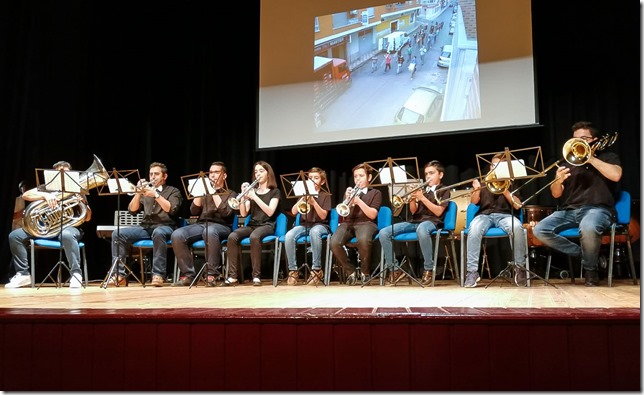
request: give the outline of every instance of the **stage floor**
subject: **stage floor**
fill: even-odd
[[[532,287],[519,288],[500,277],[494,281],[483,279],[476,288],[462,288],[453,280],[437,280],[435,287],[422,287],[415,283],[409,284],[405,281],[394,286],[390,285],[381,286],[376,281],[366,286],[348,286],[334,282],[327,286],[288,286],[283,283],[274,288],[270,280],[264,280],[263,286],[257,287],[247,283],[233,287],[206,287],[202,285],[187,287],[173,287],[168,284],[163,287],[142,286],[138,284],[131,284],[126,287],[100,288],[100,282],[90,283],[86,289],[57,288],[52,284],[44,283],[40,288],[0,289],[0,308],[5,313],[18,313],[21,308],[36,314],[38,310],[46,311],[107,309],[112,310],[207,308],[226,309],[287,309],[291,308],[326,309],[344,309],[357,308],[375,312],[380,308],[394,308],[399,312],[417,308],[465,308],[596,309],[639,309],[641,296],[640,285],[633,285],[632,280],[626,279],[613,280],[613,287],[607,287],[604,280],[600,287],[585,287],[582,279],[573,284],[568,280],[551,280],[549,285],[538,279],[532,280]]]

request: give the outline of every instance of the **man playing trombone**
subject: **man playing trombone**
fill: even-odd
[[[434,190],[442,188],[441,180],[444,175],[444,167],[439,161],[433,160],[424,166],[425,183],[410,192],[409,207],[413,218],[408,222],[401,222],[382,228],[379,233],[379,238],[383,252],[386,270],[390,271],[389,281],[394,284],[404,278],[406,274],[403,270],[399,270],[399,263],[393,255],[393,237],[402,233],[416,232],[424,261],[424,270],[421,281],[422,286],[430,285],[432,281],[433,265],[433,243],[430,235],[438,226],[442,226],[449,200],[450,191],[445,188],[438,199],[445,199],[441,204],[437,203]]]
[[[467,241],[467,271],[464,286],[470,288],[475,287],[480,279],[478,269],[482,239],[490,227],[496,227],[500,228],[509,235],[513,235],[512,246],[514,254],[514,262],[516,263],[515,278],[517,285],[526,286],[526,274],[525,270],[527,247],[523,226],[518,217],[521,206],[520,196],[516,191],[514,194],[510,191],[511,183],[508,179],[506,182],[492,182],[492,189],[498,188],[498,184],[504,184],[501,191],[496,190],[492,192],[489,186],[482,187],[479,178],[473,180],[472,187],[471,204],[479,205],[479,210],[469,225]],[[489,175],[505,155],[504,153],[498,153],[492,157]]]
[[[331,197],[328,193],[324,193],[321,188],[326,182],[326,173],[322,168],[314,167],[308,171],[308,180],[312,181],[315,190],[299,199],[292,207],[291,211],[293,215],[300,214],[300,223],[288,231],[285,236],[285,247],[289,272],[287,281],[287,285],[297,285],[299,274],[297,265],[296,252],[297,241],[301,236],[310,236],[312,255],[312,263],[310,276],[306,283],[310,285],[318,285],[323,279],[323,272],[321,266],[321,262],[323,242],[322,238],[330,233],[329,222],[329,214],[331,210]]]
[[[552,197],[560,199],[561,203],[558,210],[539,222],[534,229],[534,236],[547,246],[570,256],[581,257],[581,264],[584,270],[586,286],[599,286],[598,261],[602,234],[616,219],[615,202],[615,193],[622,174],[621,162],[617,154],[610,152],[603,152],[596,157],[592,155],[593,148],[589,148],[590,154],[586,161],[579,166],[567,167],[558,167],[554,181],[550,186]],[[572,127],[573,138],[583,140],[589,145],[598,141],[599,133],[590,122],[576,122]],[[562,230],[579,227],[580,245],[558,234]]]
[[[196,274],[193,255],[190,248],[195,241],[203,240],[208,244],[206,260],[207,268],[206,286],[214,286],[216,279],[216,270],[221,267],[221,241],[226,239],[232,231],[232,223],[236,214],[226,201],[237,193],[226,189],[225,182],[228,174],[224,162],[216,161],[210,165],[207,182],[211,184],[214,190],[214,194],[195,197],[190,206],[190,215],[198,215],[197,222],[174,230],[171,236],[173,248],[182,276],[171,285],[176,286],[188,286],[192,284]]]

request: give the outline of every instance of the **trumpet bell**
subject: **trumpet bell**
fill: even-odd
[[[336,206],[336,210],[340,216],[344,217],[348,216],[350,212],[350,207],[347,205],[349,204],[341,203]]]
[[[302,200],[298,203],[297,207],[297,211],[302,215],[308,214],[310,210],[310,204],[307,202]]]

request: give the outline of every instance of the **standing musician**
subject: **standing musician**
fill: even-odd
[[[355,285],[358,280],[354,266],[350,263],[344,247],[352,238],[356,237],[358,250],[360,257],[360,280],[364,284],[367,276],[370,272],[370,261],[374,236],[377,232],[377,220],[378,212],[382,203],[382,194],[380,190],[369,188],[372,177],[371,167],[364,163],[357,165],[352,169],[355,187],[346,189],[344,202],[339,207],[338,213],[345,218],[331,238],[331,252],[343,268],[347,285]],[[345,217],[343,213],[345,209],[349,209]]]
[[[326,173],[322,168],[314,167],[308,171],[308,179],[312,181],[315,189],[314,194],[302,197],[292,206],[291,211],[294,216],[300,213],[300,224],[287,232],[285,236],[285,247],[289,271],[287,285],[297,285],[299,274],[297,265],[296,252],[297,239],[303,236],[309,235],[311,241],[312,257],[311,273],[306,283],[310,285],[317,285],[323,280],[323,271],[321,267],[322,248],[323,244],[322,238],[330,234],[329,221],[329,214],[331,210],[331,196],[320,189],[326,182]],[[302,214],[300,210],[307,211]]]
[[[112,261],[119,260],[118,271],[107,280],[107,286],[127,285],[124,262],[132,244],[138,240],[147,239],[153,239],[152,285],[156,287],[162,287],[166,278],[167,256],[167,242],[170,238],[173,231],[177,226],[178,216],[183,199],[179,189],[166,184],[168,175],[168,171],[165,164],[158,162],[152,162],[149,167],[149,174],[150,182],[143,179],[137,183],[137,191],[128,205],[128,211],[132,216],[143,210],[144,215],[140,225],[132,226],[114,231],[112,235]]]
[[[247,226],[238,228],[229,235],[228,242],[229,276],[224,282],[223,286],[233,286],[239,284],[238,271],[242,270],[239,260],[241,258],[239,242],[243,239],[250,236],[250,251],[252,267],[253,286],[261,286],[261,266],[262,238],[275,233],[276,220],[280,213],[278,209],[281,197],[281,192],[277,185],[276,177],[270,164],[264,161],[257,161],[253,167],[254,182],[249,185],[242,185],[242,189],[239,208],[241,217],[251,216]],[[253,188],[256,184],[257,188]]]
[[[30,285],[32,281],[30,273],[27,248],[30,240],[36,238],[26,232],[24,228],[19,228],[12,231],[8,236],[10,249],[12,256],[11,261],[12,265],[15,269],[16,273],[11,279],[9,283],[5,284],[5,288],[18,288]],[[80,263],[80,253],[79,242],[82,238],[84,233],[83,230],[77,227],[69,226],[63,229],[60,235],[61,243],[65,252],[70,268],[72,275],[69,283],[70,288],[82,288],[82,279]],[[60,210],[60,204],[61,194],[49,192],[37,187],[26,191],[22,195],[22,199],[30,202],[41,201],[45,201],[51,210]],[[69,162],[64,161],[60,161],[53,164],[53,169],[58,170],[70,171],[72,168]],[[85,223],[91,219],[91,211],[87,205],[87,212],[85,216]],[[85,197],[81,194],[75,194],[71,197],[79,198],[86,203]]]
[[[603,151],[597,156],[591,156],[584,165],[569,167],[562,166],[557,168],[555,180],[550,186],[552,197],[561,199],[559,209],[542,220],[534,226],[534,236],[547,246],[570,256],[581,257],[581,264],[583,268],[586,286],[599,286],[598,261],[602,234],[616,220],[615,197],[618,184],[622,176],[622,169],[620,159],[616,153]],[[575,123],[572,127],[573,138],[583,139],[589,145],[599,138],[599,131],[589,122],[581,121]],[[580,245],[557,233],[575,227],[579,227]]]
[[[399,269],[398,261],[393,256],[393,237],[401,233],[416,232],[424,261],[424,269],[421,281],[421,285],[431,285],[434,265],[433,258],[433,247],[431,232],[442,226],[446,213],[446,209],[449,204],[448,200],[437,203],[434,191],[443,187],[441,181],[444,174],[444,167],[437,159],[427,163],[424,167],[424,173],[426,187],[417,189],[410,194],[409,206],[413,218],[408,222],[400,222],[393,225],[382,228],[379,233],[379,238],[383,251],[385,262],[385,268],[390,271],[390,282],[394,284],[404,278],[405,272]],[[441,192],[440,200],[448,199],[450,194],[450,190],[446,189]]]
[[[216,279],[216,271],[221,265],[221,241],[226,239],[232,231],[232,224],[236,213],[228,204],[228,199],[237,194],[225,188],[225,181],[227,177],[226,165],[222,162],[216,161],[210,165],[208,179],[216,193],[193,198],[190,208],[191,215],[198,215],[197,223],[175,229],[171,236],[173,249],[182,275],[172,286],[188,286],[192,284],[196,274],[193,255],[191,249],[192,244],[199,240],[205,240],[207,244],[207,275],[206,286],[214,286]]]
[[[499,227],[509,235],[514,235],[513,240],[510,241],[514,252],[515,270],[515,281],[518,286],[525,286],[527,282],[525,268],[527,247],[523,226],[519,218],[521,203],[518,193],[512,194],[510,181],[508,180],[502,193],[493,193],[486,187],[482,187],[479,180],[475,179],[472,184],[471,204],[479,205],[479,209],[469,225],[467,237],[467,271],[463,287],[474,288],[480,280],[478,269],[482,239],[490,227]],[[505,157],[505,153],[498,153],[492,157],[490,171]],[[515,216],[512,215],[513,209]]]

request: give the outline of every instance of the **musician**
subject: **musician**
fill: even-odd
[[[12,225],[12,230],[14,230],[22,227],[23,221],[23,214],[25,207],[25,201],[22,197],[22,194],[27,190],[25,181],[24,180],[19,183],[18,187],[20,192],[20,195],[16,197],[15,201],[13,218]]]
[[[239,208],[241,217],[251,216],[248,225],[237,229],[229,235],[228,240],[229,277],[224,282],[223,286],[233,286],[238,284],[238,270],[242,270],[239,260],[241,256],[239,243],[243,239],[250,236],[250,251],[252,268],[253,286],[261,286],[261,257],[262,247],[261,240],[268,235],[274,234],[277,217],[280,213],[278,209],[281,197],[281,192],[277,185],[276,177],[270,164],[264,161],[257,161],[253,167],[253,172],[256,188],[252,185],[242,185],[242,195]]]
[[[467,265],[464,286],[469,288],[476,287],[480,278],[478,270],[482,238],[491,226],[500,228],[509,235],[514,235],[511,243],[514,254],[515,269],[515,281],[518,286],[526,286],[527,282],[525,268],[526,260],[527,244],[525,239],[523,226],[519,218],[521,205],[521,198],[519,192],[511,193],[512,184],[509,180],[502,193],[494,193],[486,186],[482,186],[478,178],[472,182],[471,203],[479,206],[479,210],[469,225],[467,236]],[[505,153],[497,153],[491,160],[490,171],[505,157]]]
[[[12,231],[9,235],[9,244],[12,256],[11,262],[16,273],[9,283],[5,284],[5,288],[18,288],[31,285],[31,279],[28,256],[28,246],[30,240],[36,238],[25,231],[24,226]],[[68,262],[70,266],[71,275],[69,288],[82,288],[82,274],[80,263],[80,253],[79,242],[82,238],[84,233],[80,227],[67,226],[63,228],[61,234],[53,239],[60,238]],[[50,210],[60,210],[62,193],[49,192],[41,188],[37,187],[24,192],[21,197],[26,201],[30,202],[45,201]],[[55,170],[71,171],[72,167],[70,163],[65,161],[58,161],[51,167]],[[91,219],[91,211],[87,205],[85,223]],[[79,197],[86,204],[85,197],[79,193],[72,196]]]
[[[152,285],[156,287],[162,287],[166,278],[167,257],[167,242],[170,238],[173,231],[177,226],[179,212],[183,199],[180,190],[167,184],[168,170],[165,164],[158,162],[152,162],[149,167],[149,182],[144,179],[138,181],[137,190],[128,206],[128,210],[131,215],[136,215],[141,211],[145,212],[140,225],[132,226],[115,230],[112,235],[112,262],[119,260],[118,271],[108,279],[107,286],[127,285],[124,263],[133,243],[139,240],[146,239],[153,239]]]
[[[431,232],[442,226],[446,214],[446,210],[449,204],[449,200],[441,201],[449,198],[450,192],[447,188],[438,195],[442,204],[437,204],[434,191],[443,187],[441,182],[444,175],[444,167],[437,159],[427,163],[424,167],[425,187],[417,189],[410,194],[409,207],[413,218],[408,222],[400,222],[383,228],[378,232],[384,256],[386,270],[390,271],[389,281],[394,284],[403,279],[406,275],[405,271],[399,270],[399,262],[393,255],[393,237],[402,233],[416,232],[424,261],[424,269],[421,284],[425,286],[431,284],[434,264],[433,259],[433,244],[431,236]]]
[[[285,247],[289,272],[287,281],[287,285],[297,285],[299,274],[296,257],[296,251],[297,239],[303,236],[309,236],[311,241],[312,259],[311,273],[305,284],[312,285],[318,285],[323,278],[323,271],[321,267],[321,260],[323,243],[322,238],[330,234],[329,221],[329,214],[331,210],[331,196],[320,188],[326,184],[326,173],[322,168],[314,167],[308,171],[308,179],[313,182],[315,190],[311,191],[311,195],[305,196],[300,199],[292,206],[291,211],[293,215],[298,215],[300,205],[308,204],[308,212],[300,215],[300,224],[287,232],[285,236]]]
[[[347,285],[354,285],[359,279],[364,284],[370,272],[370,261],[374,236],[377,232],[377,220],[378,212],[382,203],[382,194],[379,190],[368,187],[372,179],[371,168],[366,164],[362,163],[355,166],[352,170],[355,187],[346,189],[344,202],[350,209],[349,213],[339,225],[336,231],[331,238],[331,252],[344,270]],[[344,247],[355,236],[357,241],[357,247],[360,258],[360,273],[356,275],[355,267],[350,263]]]
[[[205,196],[195,197],[190,206],[190,214],[198,217],[197,222],[174,230],[171,236],[173,249],[182,275],[172,286],[187,286],[191,285],[196,275],[191,247],[193,243],[199,240],[205,240],[207,244],[207,269],[206,286],[215,286],[217,268],[221,268],[221,241],[227,239],[232,230],[232,224],[236,213],[228,204],[228,199],[237,193],[226,189],[227,168],[223,162],[217,161],[210,165],[208,176],[208,180],[215,190],[214,194]]]
[[[581,264],[583,268],[586,286],[599,286],[598,261],[602,234],[616,219],[615,200],[618,184],[622,176],[622,169],[620,159],[616,153],[603,151],[596,156],[591,156],[583,166],[558,167],[554,181],[550,186],[551,195],[560,200],[559,209],[539,222],[534,228],[534,236],[547,246],[570,256],[581,257]],[[580,138],[590,145],[598,139],[600,133],[590,122],[580,121],[572,125],[573,138]],[[562,230],[578,227],[580,235],[580,245],[558,234]]]

